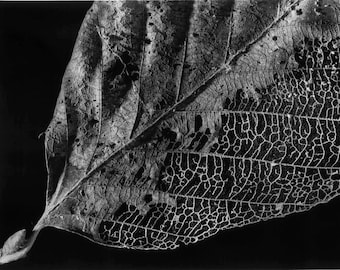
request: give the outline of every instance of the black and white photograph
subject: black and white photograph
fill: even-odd
[[[100,269],[131,270],[276,269],[340,269],[340,121],[340,0],[113,0],[109,1],[0,1],[0,269]]]

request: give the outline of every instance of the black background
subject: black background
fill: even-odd
[[[38,139],[38,135],[45,130],[51,118],[65,68],[70,58],[78,30],[85,14],[91,2],[0,3],[0,243],[13,233],[22,228],[32,228],[42,213],[45,199],[46,176],[43,147],[43,138]],[[259,268],[312,268],[340,267],[340,199],[335,199],[329,203],[318,206],[310,211],[237,229],[222,232],[202,242],[172,251],[151,252],[116,249],[103,247],[73,234],[50,228],[42,230],[28,257],[23,260],[4,266],[2,269],[194,269]]]

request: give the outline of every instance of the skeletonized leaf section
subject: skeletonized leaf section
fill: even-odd
[[[227,229],[307,210],[320,203],[326,202],[338,195],[340,176],[340,145],[339,52],[340,42],[336,12],[323,13],[328,20],[327,26],[321,22],[327,20],[313,15],[314,1],[302,1],[281,19],[256,35],[247,50],[236,55],[228,71],[216,73],[195,95],[187,94],[187,100],[156,124],[144,139],[117,152],[101,166],[97,168],[75,188],[70,193],[64,201],[50,213],[45,222],[50,225],[76,232],[100,243],[112,246],[145,249],[158,249],[175,248],[181,243],[192,243],[210,236],[223,229]]]

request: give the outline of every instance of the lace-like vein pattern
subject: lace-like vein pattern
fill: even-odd
[[[180,244],[192,243],[210,236],[223,229],[227,229],[307,210],[320,203],[326,202],[338,195],[340,176],[340,129],[339,54],[340,40],[337,28],[331,33],[326,30],[314,28],[309,25],[293,26],[309,29],[308,33],[301,31],[299,37],[292,40],[292,47],[268,58],[275,62],[264,68],[250,65],[253,80],[261,82],[256,85],[244,85],[242,76],[237,77],[238,67],[242,66],[242,59],[235,64],[235,71],[227,72],[206,88],[212,89],[223,98],[222,106],[215,109],[199,104],[200,96],[185,108],[176,110],[149,133],[143,144],[122,150],[79,185],[61,205],[50,214],[49,223],[57,227],[65,227],[104,245],[143,249],[160,249],[175,248]],[[278,38],[269,33],[266,38],[274,41]],[[265,72],[269,74],[270,80],[261,78]]]

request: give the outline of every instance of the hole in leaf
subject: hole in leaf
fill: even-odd
[[[146,194],[144,197],[144,201],[147,203],[151,202],[152,200],[152,195],[150,194]]]
[[[196,115],[198,116],[195,116],[195,132],[199,131],[202,126],[202,117],[200,115]]]
[[[117,218],[122,215],[126,212],[128,212],[129,211],[128,206],[126,203],[122,203],[120,207],[118,208],[114,214],[115,217]]]

